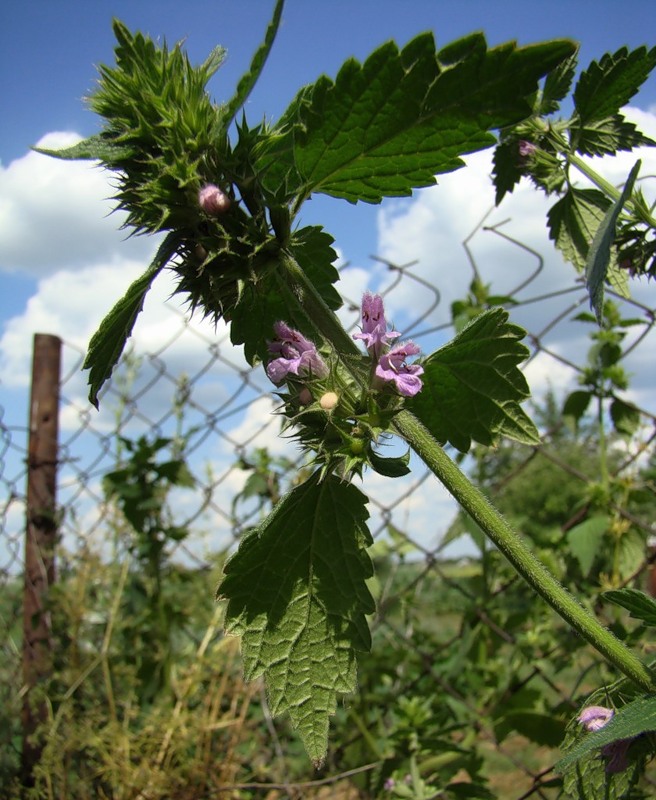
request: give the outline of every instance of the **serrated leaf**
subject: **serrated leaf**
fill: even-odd
[[[572,263],[579,272],[585,270],[591,243],[611,203],[603,193],[595,189],[577,189],[571,186],[567,193],[549,210],[547,218],[550,237],[566,259]]]
[[[273,337],[273,326],[276,321],[283,320],[308,335],[316,335],[314,331],[307,329],[307,320],[301,316],[295,316],[293,308],[289,306],[277,280],[277,272],[273,270],[259,280],[256,286],[246,285],[231,315],[231,340],[234,345],[244,344],[244,356],[251,365],[258,359],[265,361],[269,355],[267,341]],[[328,306],[335,311],[342,305],[342,298],[333,285],[340,277],[334,265],[337,255],[332,246],[334,239],[319,226],[309,226],[293,232],[287,248]]]
[[[656,731],[656,696],[650,695],[635,700],[620,709],[604,727],[599,730],[586,735],[555,765],[555,769],[560,772],[564,772],[573,764],[588,754],[612,742],[624,739],[630,739],[649,731]]]
[[[36,152],[64,160],[99,160],[109,165],[119,160],[131,158],[136,154],[133,147],[115,143],[109,137],[97,133],[69,147],[56,150],[36,147],[32,148]]]
[[[274,337],[274,323],[280,319],[294,327],[298,327],[294,320],[289,318],[289,310],[284,298],[277,289],[273,280],[267,277],[254,288],[250,283],[245,286],[241,295],[232,312],[230,330],[231,342],[235,345],[244,344],[244,357],[252,366],[258,359],[265,362],[268,356],[268,341]]]
[[[634,124],[626,120],[620,113],[602,120],[595,120],[577,129],[574,141],[577,151],[583,154],[595,156],[612,155],[619,151],[627,151],[639,146],[654,146],[656,142],[640,132]]]
[[[599,515],[588,519],[570,529],[567,534],[567,540],[571,554],[576,558],[579,563],[581,571],[585,577],[589,574],[595,559],[600,551],[601,543],[608,529],[609,520],[607,515]]]
[[[174,232],[170,232],[160,246],[148,270],[129,287],[126,293],[115,305],[102,322],[99,328],[90,341],[87,354],[82,368],[89,370],[88,383],[90,387],[89,400],[98,409],[98,393],[110,376],[122,353],[128,338],[131,336],[134,324],[143,307],[144,299],[154,280],[175,254],[179,244],[178,235]]]
[[[489,50],[482,34],[473,34],[436,53],[432,34],[425,33],[412,40],[401,52],[392,41],[377,49],[363,64],[351,59],[344,64],[334,82],[325,76],[303,91],[294,104],[298,116],[294,130],[293,158],[288,167],[298,170],[305,194],[320,192],[349,200],[377,203],[385,196],[408,196],[414,188],[432,185],[436,174],[452,171],[464,164],[459,156],[485,148],[495,141],[489,130],[513,124],[530,114],[530,105],[525,98],[536,91],[538,79],[575,50],[572,42],[557,41],[520,49],[512,43]]]
[[[441,443],[448,442],[463,452],[468,452],[472,440],[488,446],[504,435],[527,444],[537,444],[540,440],[536,428],[518,404],[530,394],[526,379],[517,366],[529,356],[529,350],[520,340],[526,335],[524,330],[508,321],[508,313],[499,307],[480,314],[451,341],[424,361],[423,390],[406,404]]]
[[[228,560],[217,596],[227,598],[226,632],[241,635],[245,676],[249,681],[264,674],[272,713],[288,712],[313,762],[321,763],[326,753],[329,717],[334,713],[338,694],[353,692],[356,687],[356,652],[370,649],[371,639],[365,615],[374,612],[374,603],[365,581],[374,573],[365,549],[373,543],[367,525],[366,497],[355,487],[331,475],[320,481],[318,473],[286,496],[260,526],[243,539],[236,554]]]
[[[649,626],[656,627],[656,601],[644,593],[638,590],[630,588],[624,588],[617,590],[610,590],[603,593],[602,597],[607,600],[628,610],[632,618],[640,620],[644,622]]]
[[[596,120],[601,120],[614,115],[633,97],[656,65],[656,46],[650,50],[643,46],[630,52],[627,47],[623,47],[613,54],[605,54],[599,62],[593,61],[580,76],[573,94],[574,105],[581,124],[585,125]]]
[[[493,179],[495,187],[495,204],[499,205],[505,195],[512,192],[515,186],[521,179],[524,174],[518,151],[518,142],[515,138],[501,143],[495,148],[493,158]]]
[[[545,116],[558,110],[560,101],[566,96],[569,91],[576,72],[578,53],[578,48],[571,56],[565,59],[547,74],[536,111],[536,115]]]
[[[639,409],[633,405],[616,398],[611,404],[610,409],[610,414],[615,430],[620,434],[631,436],[637,431],[640,425],[641,418],[641,414]]]
[[[639,159],[631,171],[619,197],[608,210],[596,231],[587,256],[585,272],[586,276],[586,283],[590,297],[590,304],[600,325],[602,324],[603,314],[604,286],[611,263],[611,248],[615,239],[617,221],[624,205],[631,195],[641,164]]]
[[[241,77],[234,95],[224,109],[224,123],[227,128],[238,112],[242,108],[260,76],[277,35],[284,4],[284,0],[276,0],[272,18],[267,28],[264,41],[253,56],[248,72]]]
[[[334,284],[339,280],[339,273],[334,265],[338,257],[333,247],[334,239],[320,226],[309,226],[293,232],[289,245],[289,249],[327,305],[333,310],[339,309],[343,303],[340,293],[334,288]]]

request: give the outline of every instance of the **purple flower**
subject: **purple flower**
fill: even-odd
[[[632,738],[613,741],[601,748],[601,753],[607,759],[605,770],[607,774],[615,774],[623,771],[629,766],[628,753]],[[606,725],[614,715],[614,710],[601,706],[590,706],[581,712],[577,719],[589,732],[598,731]]]
[[[534,144],[528,141],[524,140],[520,140],[518,144],[518,149],[520,157],[524,158],[528,158],[536,152],[537,148]]]
[[[413,342],[409,341],[398,345],[382,355],[375,370],[376,378],[386,382],[393,382],[399,394],[408,397],[413,397],[422,389],[423,383],[418,376],[424,373],[423,367],[416,365],[407,365],[406,360],[409,356],[416,355],[420,352],[420,348]]]
[[[362,300],[362,333],[353,334],[353,338],[363,340],[370,355],[377,360],[388,344],[401,334],[396,331],[386,331],[387,325],[384,314],[383,298],[378,294],[374,295],[366,291]]]
[[[601,748],[601,753],[607,760],[605,768],[606,773],[611,774],[616,774],[622,772],[629,767],[630,763],[628,757],[628,751],[633,739],[617,740]]]
[[[218,187],[213,184],[206,184],[200,190],[198,196],[198,201],[202,210],[209,215],[216,216],[223,214],[230,208],[232,202],[230,197]]]
[[[328,368],[319,354],[314,343],[307,339],[299,332],[291,328],[285,322],[279,321],[274,324],[274,331],[278,340],[269,342],[269,352],[280,356],[269,363],[266,368],[266,373],[275,385],[281,385],[290,373],[299,376],[324,377],[328,374]]]
[[[583,709],[577,718],[578,722],[584,726],[587,731],[592,732],[599,730],[607,724],[610,719],[614,716],[614,710],[601,706],[593,706]]]

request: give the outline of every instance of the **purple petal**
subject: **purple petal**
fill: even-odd
[[[614,715],[614,710],[601,706],[591,706],[582,710],[577,719],[589,732],[596,731],[605,726]]]

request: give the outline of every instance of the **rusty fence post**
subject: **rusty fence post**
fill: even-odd
[[[38,687],[51,675],[53,666],[53,647],[48,592],[55,580],[55,546],[57,529],[56,489],[58,450],[58,429],[61,347],[61,340],[55,336],[35,333],[33,345],[32,378],[29,414],[29,428],[23,610],[23,687],[22,726],[23,738],[21,768],[23,787],[33,786],[33,770],[40,757],[43,745],[37,729],[47,718],[46,698],[39,695]]]

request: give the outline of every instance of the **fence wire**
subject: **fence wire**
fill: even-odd
[[[101,400],[100,413],[89,406],[80,374],[84,353],[68,342],[63,342],[65,370],[61,382],[60,447],[57,496],[59,525],[58,571],[68,578],[79,573],[92,557],[120,562],[129,547],[103,484],[104,477],[125,463],[130,445],[141,437],[168,439],[167,453],[184,458],[194,482],[171,489],[166,510],[172,524],[191,531],[181,542],[168,542],[170,562],[210,573],[282,489],[304,466],[293,444],[280,439],[280,418],[274,414],[278,401],[261,367],[249,368],[222,331],[215,333],[185,316],[172,301],[157,349],[134,348],[123,358]],[[527,647],[525,633],[512,628],[513,606],[527,601],[516,579],[507,576],[494,590],[508,599],[507,615],[489,615],[487,603],[452,565],[466,569],[482,557],[468,536],[444,538],[453,528],[457,507],[416,459],[411,476],[401,481],[366,474],[363,488],[369,497],[375,560],[381,564],[378,610],[371,621],[375,651],[396,652],[392,696],[410,696],[430,685],[456,707],[481,720],[476,734],[497,759],[497,773],[512,772],[514,786],[499,789],[508,797],[552,797],[548,784],[557,750],[529,748],[518,733],[501,736],[499,728],[484,720],[482,709],[490,695],[482,677],[479,696],[466,693],[447,663],[467,630],[480,632],[482,625],[494,640],[515,650]],[[495,237],[509,248],[525,252],[528,273],[503,290],[512,319],[527,329],[531,354],[524,366],[530,385],[554,390],[559,404],[586,371],[586,328],[571,319],[588,308],[588,295],[573,269],[559,285],[545,284],[545,261],[498,225],[487,227],[485,218],[464,242],[470,280],[486,281],[486,264],[476,261],[476,242],[482,237]],[[0,557],[2,676],[6,720],[19,718],[23,686],[21,674],[21,630],[28,428],[26,399],[23,407],[0,407],[0,474],[2,526]],[[617,442],[616,474],[632,475],[653,456],[656,433],[656,404],[650,403],[649,389],[654,373],[656,303],[643,286],[635,299],[607,293],[635,323],[626,329],[621,361],[636,377],[635,388],[628,396],[640,417],[639,432],[627,446]],[[206,796],[223,796],[240,791],[263,797],[356,797],[354,778],[378,767],[363,746],[361,764],[303,781],[286,766],[280,722],[271,719],[259,684],[244,702],[263,716],[278,754],[266,780],[245,779],[238,770]],[[399,290],[421,298],[412,318],[402,319],[404,332],[429,352],[453,336],[451,312],[422,264],[398,265],[376,258],[377,289],[390,301]],[[489,493],[502,492],[519,479],[539,455],[561,470],[563,483],[589,485],[595,480],[555,446],[549,430],[544,428],[544,445],[523,448],[511,471],[487,485]],[[575,711],[574,687],[567,687],[547,666],[549,659],[567,658],[564,652],[542,653],[507,692],[506,699],[535,688],[550,698],[550,706]],[[430,598],[437,585],[444,598],[425,646],[417,635],[417,617],[408,611]],[[20,748],[20,728],[7,723],[0,734],[1,764],[14,764]],[[201,633],[196,625],[188,623],[188,646],[202,651],[222,640],[218,620]],[[645,541],[656,533],[653,520],[617,503],[618,514],[643,532]],[[341,320],[354,331],[358,323],[359,298],[347,298]],[[646,546],[644,556],[631,578],[646,587],[652,553]],[[259,464],[271,480],[256,491],[244,491]],[[342,750],[353,749],[365,734],[353,727],[351,741],[334,743]],[[364,692],[368,686],[366,657],[360,670]],[[211,595],[204,599],[209,616],[215,607]],[[476,459],[470,456],[463,464],[476,472]],[[404,669],[399,650],[415,666]],[[248,711],[232,708],[233,719]],[[590,655],[589,670],[593,674],[595,659]]]

